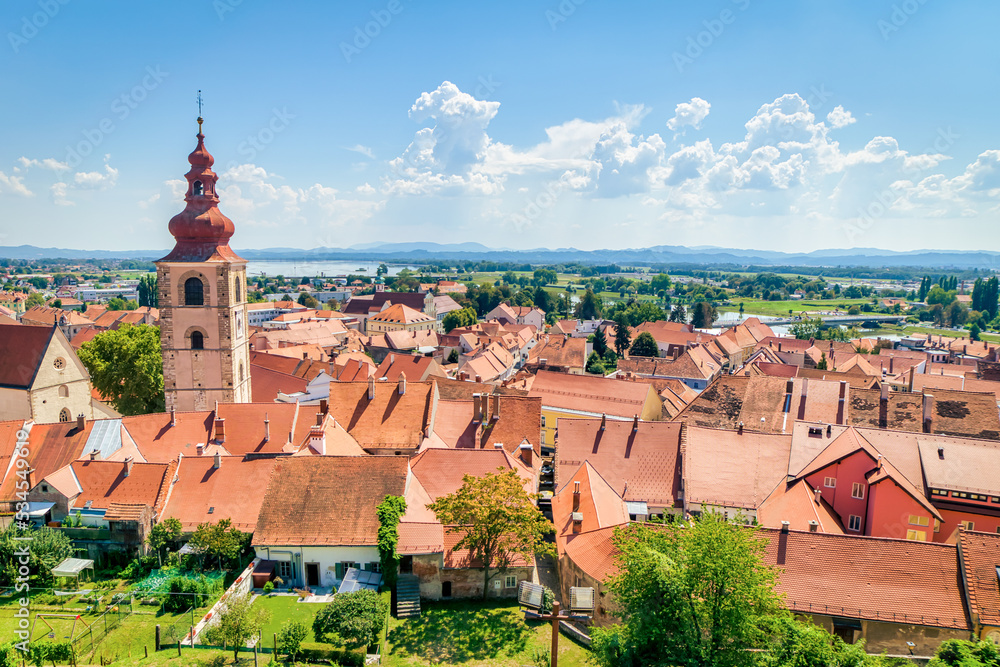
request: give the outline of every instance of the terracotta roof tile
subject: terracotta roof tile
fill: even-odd
[[[238,456],[222,456],[219,469],[214,468],[215,456],[192,457],[184,458],[177,467],[176,474],[177,478],[161,516],[176,518],[181,521],[184,532],[194,531],[199,524],[207,522],[214,523],[226,518],[231,519],[234,527],[246,533],[254,530],[263,500],[262,490],[267,488],[275,462],[274,458],[266,458],[246,460]]]
[[[126,504],[142,504],[154,507],[160,502],[162,493],[165,499],[166,485],[170,483],[169,464],[159,463],[132,463],[130,472],[126,475],[128,464],[124,462],[99,460],[83,460],[72,463],[73,472],[82,490],[74,503],[75,507],[80,508],[90,501],[92,508],[107,509],[112,502]]]
[[[482,561],[478,559],[472,559],[468,549],[454,549],[465,533],[460,528],[449,526],[444,533],[444,569],[482,568]],[[513,558],[512,567],[534,567],[534,559],[526,560],[518,554]]]
[[[574,375],[539,370],[535,376],[529,391],[529,396],[542,398],[542,405],[598,414],[605,414],[628,418],[642,413],[649,395],[655,393],[649,385],[608,378],[580,375]]]
[[[464,475],[480,477],[490,473],[495,473],[501,468],[505,470],[515,470],[524,482],[525,490],[529,493],[535,493],[533,473],[503,451],[491,449],[480,450],[462,449],[427,449],[416,456],[410,461],[413,474],[420,482],[432,500],[452,493],[462,487]]]
[[[0,328],[0,347],[4,352],[0,357],[0,386],[16,388],[27,388],[31,386],[41,362],[56,331],[56,327],[4,324]]]
[[[976,532],[959,529],[958,546],[962,563],[962,572],[972,614],[977,617],[980,624],[991,626],[1000,626],[1000,587],[997,582],[1000,578],[1000,535],[990,533]]]
[[[594,468],[589,462],[585,461],[574,471],[566,476],[566,481],[552,499],[552,514],[556,532],[556,541],[560,554],[564,551],[566,542],[574,533],[574,512],[580,516],[580,525],[577,532],[586,532],[606,527],[628,523],[629,519],[626,503],[607,481]],[[579,499],[575,499],[576,482],[580,483]]]
[[[434,319],[423,313],[422,309],[418,310],[410,307],[406,305],[397,303],[368,318],[368,322],[381,322],[397,324],[415,324],[435,321]]]
[[[436,553],[442,553],[444,549],[444,528],[441,523],[433,522],[422,523],[410,522],[401,522],[398,527],[399,540],[397,546],[397,553],[406,555]]]
[[[566,543],[565,551],[569,559],[595,580],[603,582],[618,573],[618,568],[616,562],[617,551],[612,542],[612,538],[617,527],[609,527],[569,536]]]
[[[276,462],[263,500],[252,544],[261,546],[350,545],[376,545],[379,524],[375,511],[386,495],[404,496],[408,474],[408,458],[392,456],[341,457],[316,456],[312,457],[285,457]]]
[[[779,483],[773,492],[758,508],[757,519],[760,525],[771,528],[781,528],[782,521],[788,521],[792,530],[809,531],[811,521],[817,522],[817,529],[822,532],[843,534],[844,530],[837,514],[822,496],[817,496],[806,480],[798,480],[790,483]]]
[[[546,335],[529,352],[528,365],[537,365],[551,368],[582,369],[586,367],[586,350],[587,342],[585,338],[574,338],[558,335]],[[543,365],[541,359],[545,360]]]
[[[45,424],[35,424],[31,427],[28,442],[29,453],[27,459],[33,471],[32,481],[37,482],[67,465],[81,456],[93,426],[94,421],[86,421],[83,429],[78,429],[76,422]],[[8,472],[3,483],[0,500],[14,500],[16,476]]]
[[[689,426],[682,467],[684,476],[685,502],[750,509],[757,509],[786,476],[786,469],[792,439],[791,435],[756,433],[745,430],[742,435],[735,431],[710,429]],[[726,461],[726,465],[720,466],[719,461]]]
[[[407,382],[405,393],[400,396],[397,383],[374,382],[375,396],[373,400],[368,399],[369,382],[330,382],[329,411],[365,449],[383,447],[416,448],[430,429],[434,397],[434,383]]]

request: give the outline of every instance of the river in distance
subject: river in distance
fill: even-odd
[[[288,277],[321,277],[346,276],[352,274],[375,277],[380,262],[372,262],[359,260],[355,261],[293,260],[247,260],[247,276],[258,276],[262,275],[273,276],[281,275]],[[418,266],[402,264],[387,264],[389,275],[394,276],[404,269],[417,270]]]

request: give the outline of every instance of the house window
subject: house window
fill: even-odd
[[[863,499],[865,491],[863,483],[854,482],[852,488],[852,498],[859,499]]]
[[[546,417],[543,413],[543,415],[541,415],[541,426],[544,428],[546,425]]]
[[[545,430],[541,430],[540,433],[540,444],[544,445],[545,444]]]
[[[293,578],[293,570],[291,561],[277,561],[276,566],[278,576],[287,582],[289,579]]]
[[[909,524],[912,525],[927,527],[929,524],[929,518],[925,516],[909,515]]]
[[[65,408],[60,411],[59,416],[59,422],[69,422],[71,419],[71,415],[68,409]]]
[[[41,492],[44,493],[48,493],[49,491],[49,489],[47,485],[46,484],[42,484],[41,487]]]
[[[238,281],[234,286],[234,294],[235,298],[234,301],[238,304],[241,300],[241,288]]]
[[[204,286],[200,278],[196,277],[191,277],[186,280],[184,286],[184,303],[188,306],[200,306],[204,305]]]
[[[381,563],[377,561],[373,562],[369,562],[366,567],[367,570],[372,572],[381,573],[382,571]]]
[[[949,492],[942,490],[936,489],[932,489],[931,492],[932,495],[943,496],[947,497],[948,493]]]
[[[204,349],[204,338],[203,334],[199,331],[193,331],[190,336],[191,342],[191,350],[200,350]]]
[[[850,531],[860,532],[861,528],[861,517],[857,515],[849,515],[849,525],[848,527]]]
[[[938,519],[934,519],[934,522],[933,529],[935,533],[940,533],[941,523]]]
[[[973,521],[963,521],[959,523],[964,526],[967,530],[974,530],[974,525],[975,525]]]
[[[926,541],[926,531],[911,530],[913,529],[907,531],[907,540],[922,541]]]
[[[827,488],[836,488],[836,478],[830,477],[825,477],[824,482],[824,486]]]
[[[517,577],[514,575],[507,575],[505,578],[505,588],[517,588]]]

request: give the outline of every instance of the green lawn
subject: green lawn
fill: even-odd
[[[788,317],[790,309],[795,313],[814,312],[831,312],[838,309],[845,314],[852,304],[860,306],[871,303],[870,299],[844,299],[819,300],[815,299],[767,301],[733,296],[731,300],[731,305],[718,307],[719,312],[739,312],[739,302],[744,303],[744,314],[749,315],[761,315],[779,317]]]
[[[535,664],[536,653],[547,652],[551,642],[551,624],[538,622],[526,623],[514,600],[484,602],[478,601],[432,602],[424,601],[422,615],[418,619],[390,620],[388,659],[382,663],[389,667],[423,667],[431,665],[463,665],[489,667],[516,667]],[[560,639],[559,664],[563,667],[582,667],[587,664],[588,651],[563,635]]]
[[[275,635],[285,621],[291,619],[298,620],[304,623],[308,629],[307,642],[314,642],[312,627],[314,617],[325,605],[316,603],[300,603],[297,596],[275,595],[271,596],[259,596],[254,603],[268,609],[271,613],[271,619],[264,627],[262,631],[264,646],[271,647],[273,643]]]

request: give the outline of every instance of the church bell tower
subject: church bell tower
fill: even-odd
[[[205,147],[202,129],[203,118],[198,117],[197,148],[187,157],[192,168],[184,175],[188,183],[185,209],[170,220],[168,229],[176,241],[173,251],[156,262],[158,282],[162,357],[166,408],[187,411],[213,409],[216,402],[250,402],[249,349],[246,304],[246,262],[228,246],[235,229],[233,222],[218,210],[217,175],[211,170],[215,160]]]

